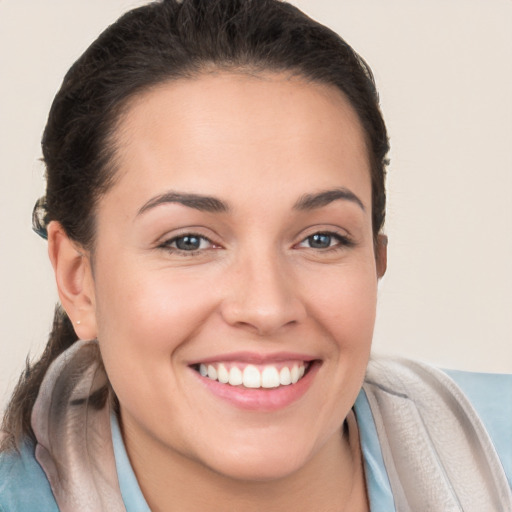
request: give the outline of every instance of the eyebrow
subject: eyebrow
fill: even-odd
[[[337,189],[328,190],[313,194],[306,194],[300,197],[294,206],[294,209],[303,211],[306,210],[311,210],[323,207],[337,200],[344,200],[352,202],[356,204],[365,212],[365,207],[362,201],[353,192],[346,188],[335,188]]]
[[[198,194],[184,193],[170,191],[155,197],[146,202],[139,210],[137,215],[140,215],[149,210],[163,204],[176,203],[202,211],[213,213],[221,213],[229,211],[229,206],[221,200],[212,196],[207,196]],[[300,197],[294,205],[293,209],[304,211],[320,208],[329,204],[337,200],[343,200],[350,201],[356,204],[365,212],[364,205],[357,195],[345,188],[337,188],[330,190],[324,191],[314,194],[306,194]]]
[[[137,214],[138,216],[149,210],[163,204],[178,203],[188,207],[196,209],[200,211],[210,212],[215,213],[226,212],[230,209],[227,204],[217,198],[198,194],[182,193],[171,191],[155,197],[146,202],[139,210]]]

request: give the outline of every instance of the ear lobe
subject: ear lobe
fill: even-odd
[[[69,238],[60,223],[53,221],[48,226],[48,249],[49,257],[53,267],[60,300],[62,305],[73,324],[77,336],[81,339],[95,339],[97,334],[95,311],[94,284],[89,254]]]
[[[376,258],[377,276],[379,279],[383,277],[386,271],[387,267],[387,253],[388,239],[387,235],[379,234],[377,238],[376,251]]]

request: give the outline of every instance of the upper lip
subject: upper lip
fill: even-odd
[[[254,352],[241,351],[239,352],[232,352],[224,354],[218,354],[213,356],[209,356],[191,361],[188,363],[190,366],[202,363],[206,364],[210,363],[235,361],[250,364],[257,364],[262,365],[285,361],[300,361],[309,362],[318,359],[318,358],[306,354],[290,352],[280,352],[265,354]]]

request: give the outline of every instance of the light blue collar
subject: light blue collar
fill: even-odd
[[[151,512],[151,511],[141,491],[127,454],[122,437],[118,420],[116,413],[111,413],[111,427],[114,453],[115,457],[119,483],[122,497],[127,512]]]
[[[365,392],[361,390],[354,406],[354,410],[357,421],[364,464],[364,469],[371,512],[394,512],[396,509],[390,484],[384,463],[373,417]]]

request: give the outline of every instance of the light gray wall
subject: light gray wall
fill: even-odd
[[[388,273],[381,284],[375,348],[380,353],[398,353],[448,367],[476,370],[512,372],[512,94],[512,2],[508,0],[434,0],[423,2],[410,0],[298,0],[294,3],[344,36],[373,66],[392,142],[387,232],[390,239]],[[143,3],[131,0],[0,0],[0,283],[0,405],[4,403],[29,351],[34,355],[44,347],[56,296],[45,243],[30,231],[30,214],[35,199],[44,192],[39,142],[50,103],[67,68],[105,26],[130,7]]]

